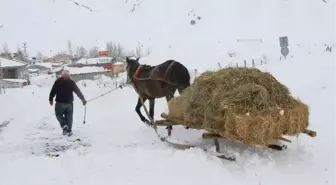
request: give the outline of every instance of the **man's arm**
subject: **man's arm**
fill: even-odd
[[[79,99],[83,100],[81,101],[85,100],[85,98],[82,93],[74,81],[73,83],[73,89],[76,94],[77,95]]]
[[[53,85],[49,95],[49,101],[53,101],[54,96],[55,97],[57,90],[57,88],[58,80],[56,80]]]

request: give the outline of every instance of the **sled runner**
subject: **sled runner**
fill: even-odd
[[[212,139],[215,147],[216,148],[216,152],[211,154],[215,155],[220,158],[225,159],[232,161],[234,161],[236,157],[228,157],[221,153],[221,152],[219,144],[219,139],[228,139],[216,133],[210,131],[202,134],[202,139]],[[155,121],[154,123],[155,127],[160,126],[165,126],[163,127],[169,126],[173,126],[180,125],[184,126],[185,125],[182,120],[178,120],[170,117],[166,113],[162,113],[161,116],[163,119]],[[275,150],[280,151],[287,149],[287,145],[268,144],[267,147],[268,148]],[[302,133],[307,135],[311,137],[315,137],[316,136],[316,132],[308,129],[303,132]],[[289,143],[292,141],[283,137],[279,137],[278,140],[283,141]],[[183,148],[187,149],[197,147],[197,146],[188,145],[184,146],[182,144],[181,148]],[[239,142],[245,144],[249,144],[248,141],[242,141],[236,140],[234,141]],[[179,144],[177,143],[169,143],[176,146],[179,148]],[[195,128],[189,127],[192,129],[198,129],[200,128]],[[260,146],[263,147],[265,146]]]

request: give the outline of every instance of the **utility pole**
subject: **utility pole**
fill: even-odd
[[[2,85],[3,73],[1,59],[0,60],[0,94],[3,94],[2,89],[3,91]]]
[[[27,62],[28,58],[27,49],[27,43],[24,42],[23,44],[24,58],[25,61],[23,62]]]

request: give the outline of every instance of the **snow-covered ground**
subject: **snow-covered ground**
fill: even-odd
[[[237,162],[231,162],[211,156],[198,149],[194,149],[182,151],[171,148],[160,141],[151,128],[145,126],[139,119],[134,110],[137,99],[136,94],[132,88],[126,87],[115,91],[92,101],[87,104],[86,124],[83,124],[84,108],[76,96],[75,102],[74,125],[75,138],[80,137],[82,144],[75,143],[58,157],[50,157],[46,156],[54,149],[59,149],[72,143],[61,137],[61,131],[54,115],[54,108],[48,104],[48,93],[55,78],[39,76],[32,80],[33,85],[27,86],[21,89],[7,89],[6,94],[0,96],[0,121],[11,121],[8,125],[0,130],[0,185],[18,185],[25,184],[29,185],[62,184],[90,185],[95,184],[170,184],[216,184],[220,183],[231,184],[261,185],[299,184],[303,183],[307,185],[326,184],[335,184],[335,57],[334,53],[324,52],[322,46],[311,50],[298,50],[293,59],[273,61],[258,68],[272,73],[277,78],[291,89],[293,93],[310,106],[310,128],[317,131],[317,137],[313,138],[303,135],[297,137],[288,137],[293,141],[285,151],[278,152],[246,146],[225,141],[221,141],[222,149],[233,155],[237,156]],[[102,79],[94,81],[85,81],[86,88],[81,80],[78,84],[86,97],[90,99],[110,90],[115,82]],[[193,130],[186,130],[182,127],[175,127],[171,137],[195,143],[202,143],[206,144],[211,142],[199,140],[201,132]],[[168,111],[165,99],[159,99],[156,104],[155,119],[159,118],[160,113]],[[166,135],[165,128],[160,128],[160,134]],[[103,83],[109,83],[110,87],[102,87]]]
[[[134,110],[137,100],[136,92],[130,87],[116,90],[111,93],[89,102],[86,111],[86,124],[83,124],[84,108],[76,96],[75,102],[74,123],[74,138],[80,137],[82,143],[72,143],[61,137],[61,130],[54,115],[54,107],[49,106],[48,97],[51,86],[55,80],[55,76],[45,75],[35,77],[31,80],[32,84],[21,89],[6,89],[6,94],[0,95],[0,185],[83,185],[106,184],[129,185],[141,184],[180,185],[230,184],[257,185],[295,185],[299,184],[312,185],[335,184],[335,48],[330,52],[324,52],[326,45],[335,46],[335,4],[333,0],[214,0],[210,1],[196,0],[125,0],[121,1],[85,0],[72,1],[66,0],[0,0],[0,43],[7,42],[9,49],[14,51],[26,41],[28,52],[32,55],[38,51],[50,56],[67,49],[67,40],[72,41],[72,50],[81,45],[88,49],[94,46],[104,49],[108,40],[120,44],[127,50],[134,49],[137,45],[142,46],[143,54],[150,50],[149,55],[140,59],[140,63],[144,63],[156,65],[170,59],[175,59],[186,65],[194,78],[196,68],[198,73],[220,67],[242,65],[252,66],[252,60],[257,68],[270,72],[291,89],[293,94],[310,106],[310,129],[317,131],[317,138],[311,138],[305,135],[289,138],[293,141],[287,150],[280,152],[265,150],[221,140],[222,149],[238,158],[236,162],[224,161],[196,149],[182,151],[171,148],[159,140],[154,131],[143,124]],[[123,74],[119,79],[100,78],[93,81],[79,81],[78,84],[86,97],[90,99],[109,91],[115,87],[117,82],[125,82],[126,78]],[[194,130],[186,130],[182,127],[174,127],[172,138],[193,143],[209,144],[212,142],[200,140],[201,132]],[[279,40],[280,36],[288,36],[290,53],[287,60],[279,60],[280,56]],[[165,99],[158,99],[155,106],[155,118],[159,119],[161,113],[168,110]],[[47,157],[53,150],[68,149],[57,157]],[[166,134],[166,129],[160,128],[160,134]],[[190,24],[190,20],[196,20],[195,26]],[[91,7],[91,11],[81,5]]]

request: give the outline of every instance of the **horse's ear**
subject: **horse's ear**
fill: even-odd
[[[126,61],[128,64],[129,60],[129,57],[127,55],[126,57]]]
[[[139,61],[140,57],[136,57],[138,58],[135,60]]]

